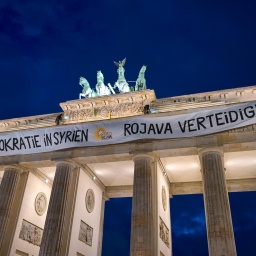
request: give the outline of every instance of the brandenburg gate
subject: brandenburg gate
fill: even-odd
[[[44,256],[49,255],[92,256],[101,255],[104,217],[104,207],[106,200],[119,197],[132,197],[132,218],[130,244],[130,256],[172,256],[171,220],[169,199],[177,195],[203,193],[204,199],[209,256],[236,256],[236,249],[228,193],[232,191],[254,191],[256,187],[256,171],[254,167],[256,147],[255,125],[256,119],[256,86],[157,99],[153,90],[146,89],[145,82],[137,83],[134,89],[121,90],[124,86],[124,62],[117,63],[119,78],[114,87],[108,86],[110,93],[99,92],[103,75],[98,72],[96,90],[97,95],[81,98],[91,89],[85,78],[79,78],[83,89],[80,99],[60,103],[63,112],[58,113],[2,120],[0,124],[0,255],[37,255]],[[116,88],[121,92],[117,94],[113,93]]]

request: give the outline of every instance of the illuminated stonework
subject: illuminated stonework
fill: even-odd
[[[162,201],[163,209],[166,211],[167,200],[166,191],[165,187],[163,185],[162,187]]]
[[[153,90],[146,90],[77,100],[60,103],[64,112],[37,116],[11,119],[0,121],[0,154],[5,150],[18,145],[17,138],[21,138],[22,134],[28,138],[40,131],[54,135],[44,146],[48,151],[44,151],[44,147],[38,147],[41,151],[36,153],[34,147],[32,152],[24,153],[25,146],[17,153],[0,156],[0,179],[2,177],[0,199],[1,210],[0,233],[0,255],[5,255],[8,251],[11,256],[20,251],[27,255],[55,255],[57,244],[60,255],[101,255],[105,201],[112,198],[132,197],[133,205],[131,235],[133,239],[130,251],[147,255],[172,256],[172,249],[169,195],[204,194],[205,212],[207,222],[209,255],[223,254],[222,248],[228,256],[236,256],[229,202],[227,192],[256,191],[255,152],[256,109],[249,108],[252,121],[251,125],[239,126],[229,126],[230,130],[202,135],[171,139],[162,137],[142,138],[143,130],[138,131],[140,137],[135,140],[118,140],[112,143],[115,136],[130,131],[130,126],[124,131],[125,126],[116,127],[116,123],[130,124],[134,116],[138,124],[147,127],[143,120],[149,120],[151,132],[159,130],[163,126],[151,125],[159,117],[164,118],[173,125],[170,121],[183,115],[201,114],[210,111],[217,113],[231,107],[239,108],[240,104],[250,104],[255,106],[256,98],[256,86],[159,99],[156,98]],[[90,146],[85,136],[82,144],[77,144],[73,147],[60,148],[57,142],[61,136],[63,143],[72,143],[78,140],[81,126],[94,127],[88,135],[96,142]],[[63,117],[59,125],[55,122],[58,115]],[[150,113],[143,111],[145,105],[149,105]],[[116,131],[109,129],[106,123],[115,126]],[[70,127],[74,127],[75,133],[68,133]],[[217,172],[212,176],[212,167]],[[111,144],[103,144],[107,139]],[[189,119],[190,125],[194,121]],[[47,212],[47,200],[49,203]]]
[[[95,198],[94,193],[92,189],[89,189],[86,194],[86,198],[85,199],[87,211],[90,213],[93,211],[95,203]]]
[[[60,104],[64,112],[63,117],[63,124],[82,122],[101,120],[108,119],[140,115],[144,114],[143,113],[144,106],[150,104],[155,98],[155,93],[151,90],[146,90],[144,91],[130,92],[105,96],[70,101]]]
[[[29,222],[25,220],[23,220],[22,225],[22,227],[19,234],[19,238],[24,240],[35,245],[40,246],[41,244],[42,237],[43,231],[44,230],[40,228]]]
[[[35,203],[35,210],[37,214],[41,216],[42,215],[44,214],[47,208],[47,199],[46,195],[42,192],[41,192],[36,196]]]
[[[80,226],[79,236],[79,240],[90,246],[92,246],[93,232],[93,228],[91,227],[87,224],[85,222],[81,221]]]
[[[164,222],[161,217],[158,218],[160,218],[159,222],[160,220],[159,229],[159,235],[161,239],[165,244],[168,248],[170,248],[169,239],[169,230]]]

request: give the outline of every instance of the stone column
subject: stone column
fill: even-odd
[[[223,162],[223,153],[221,149],[215,148],[213,149],[204,149],[199,152],[201,163],[201,167],[203,186],[204,200],[206,219],[207,230],[208,244],[209,256],[233,256],[237,255],[233,230],[230,208],[228,193],[227,189],[224,169]]]
[[[10,216],[12,205],[14,199],[20,176],[20,173],[23,171],[17,166],[6,166],[4,169],[4,173],[2,181],[0,187],[0,247],[1,249],[2,245],[6,231],[6,229]]]
[[[57,166],[54,180],[51,195],[44,229],[40,251],[39,256],[52,256],[65,255],[65,253],[61,252],[62,248],[66,246],[66,242],[65,245],[62,238],[65,232],[64,228],[66,223],[65,217],[67,209],[67,205],[69,188],[71,184],[72,174],[72,170],[76,167],[73,163],[64,161],[57,162]]]
[[[98,243],[98,249],[97,256],[101,256],[102,254],[102,250],[103,234],[103,230],[104,220],[105,204],[106,201],[110,199],[108,198],[104,195],[103,194],[102,201],[101,209],[100,224],[99,234]]]
[[[157,248],[157,220],[156,215],[157,207],[155,198],[157,194],[155,181],[156,177],[156,163],[153,156],[148,154],[139,154],[134,156],[134,177],[133,190],[132,213],[131,233],[130,248],[130,256],[153,256],[158,255]]]

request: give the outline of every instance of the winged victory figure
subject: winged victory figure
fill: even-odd
[[[126,59],[125,57],[122,61],[116,62],[114,60],[114,64],[118,67],[123,67],[125,65]]]

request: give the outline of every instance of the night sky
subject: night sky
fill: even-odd
[[[136,81],[141,65],[147,65],[146,77],[148,89],[155,89],[157,98],[162,98],[193,93],[247,86],[256,84],[255,62],[256,58],[256,1],[217,0],[213,1],[167,0],[152,1],[148,0],[91,0],[50,1],[40,0],[0,0],[0,82],[1,86],[0,101],[0,120],[11,118],[53,113],[62,111],[58,104],[70,100],[77,99],[82,89],[78,83],[81,75],[89,81],[91,87],[95,87],[97,70],[101,70],[105,78],[105,84],[109,82],[113,85],[117,78],[116,68],[113,63],[126,57],[125,76],[128,81]],[[203,195],[175,196],[171,200],[173,256],[207,256],[207,244],[203,200]],[[106,203],[103,249],[103,256],[129,256],[129,241],[131,218],[131,198],[124,199],[112,199]],[[230,193],[230,201],[238,254],[240,256],[256,256],[255,238],[256,228],[256,193]]]

